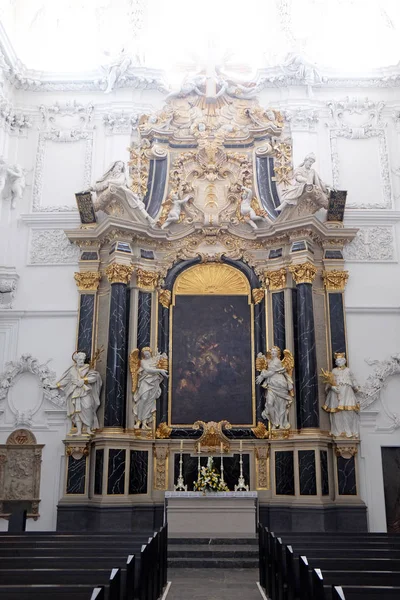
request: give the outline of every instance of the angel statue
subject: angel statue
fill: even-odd
[[[257,229],[256,221],[266,221],[265,217],[257,214],[252,205],[253,195],[252,189],[247,187],[243,186],[241,195],[240,214],[244,217],[246,221],[253,229]]]
[[[165,221],[161,226],[161,229],[165,229],[169,224],[179,222],[179,221],[183,207],[183,205],[191,199],[193,199],[193,194],[190,193],[185,195],[181,200],[179,192],[175,191],[171,193],[170,197],[172,204]]]
[[[97,411],[100,405],[100,394],[102,383],[101,377],[99,373],[93,369],[93,360],[89,364],[85,362],[87,355],[83,352],[75,352],[72,356],[73,364],[61,377],[55,386],[49,386],[50,389],[60,389],[64,394],[66,398],[67,410],[67,414],[71,421],[72,427],[76,427],[76,432],[70,434],[80,436],[84,433],[88,435],[93,434],[93,430],[99,428],[99,424],[97,416]]]
[[[115,161],[108,170],[89,190],[95,192],[97,197],[94,203],[94,208],[96,212],[100,210],[105,210],[112,200],[113,196],[121,197],[121,195],[125,197],[130,207],[139,211],[152,226],[154,221],[147,212],[143,202],[138,195],[133,192],[130,188],[130,182],[127,174],[125,165],[123,161]]]
[[[265,355],[259,353],[257,357],[256,368],[262,372],[257,376],[256,383],[261,384],[265,391],[265,407],[262,413],[262,417],[269,420],[274,429],[290,429],[290,424],[288,418],[289,409],[294,397],[292,374],[294,366],[294,361],[292,353],[288,350],[284,350],[284,359],[280,360],[281,352],[277,346],[273,346],[269,352]]]
[[[327,394],[325,403],[322,408],[330,414],[331,431],[331,435],[352,438],[357,438],[359,434],[359,415],[360,403],[356,396],[360,389],[355,380],[350,370],[346,365],[346,358],[345,353],[335,353],[335,361],[336,367],[330,372],[322,370],[321,376],[325,384],[325,389]]]
[[[161,389],[160,384],[164,377],[168,377],[167,369],[168,367],[168,356],[164,353],[153,356],[150,347],[144,347],[141,352],[137,348],[131,352],[129,360],[132,382],[134,425],[135,429],[151,430],[153,414],[156,410],[156,400],[161,396]]]

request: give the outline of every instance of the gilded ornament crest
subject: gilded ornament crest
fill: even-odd
[[[101,272],[91,272],[88,271],[84,272],[74,273],[74,278],[78,287],[79,291],[97,291],[98,289],[101,278]]]
[[[132,265],[127,265],[115,263],[111,263],[106,270],[106,275],[108,279],[111,284],[116,283],[121,283],[128,284],[131,278],[134,268]]]
[[[344,291],[349,275],[349,271],[331,270],[325,270],[322,272],[322,276],[324,283],[324,285],[327,291]]]
[[[270,291],[275,291],[284,289],[286,286],[286,277],[287,273],[286,268],[282,268],[275,271],[265,271],[264,275],[265,277],[265,282]]]
[[[152,271],[147,271],[143,269],[138,267],[136,271],[137,282],[137,286],[141,289],[148,291],[154,291],[157,285],[159,277],[159,273]]]
[[[307,261],[307,262],[300,264],[290,265],[289,268],[290,273],[291,273],[296,284],[308,283],[312,284],[315,278],[317,272],[317,268],[311,263]]]

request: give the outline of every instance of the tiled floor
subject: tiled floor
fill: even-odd
[[[261,596],[256,584],[258,580],[258,569],[237,569],[233,570],[217,569],[178,569],[170,568],[168,571],[168,580],[172,582],[168,593],[167,600],[261,600]]]

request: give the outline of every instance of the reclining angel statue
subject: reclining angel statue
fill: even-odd
[[[130,184],[125,165],[123,161],[115,161],[101,178],[96,181],[95,185],[89,189],[97,194],[94,203],[94,208],[96,212],[100,210],[105,210],[112,200],[113,196],[124,197],[127,201],[130,207],[140,212],[152,226],[154,221],[147,212],[143,202],[138,195],[131,190],[129,186]]]
[[[288,350],[284,350],[284,359],[280,360],[281,352],[277,346],[273,346],[269,352],[265,355],[259,352],[256,362],[256,368],[262,372],[257,376],[256,383],[261,385],[265,390],[265,407],[262,413],[262,417],[269,420],[274,429],[290,429],[290,424],[288,419],[289,409],[294,397],[292,373],[294,366],[294,361],[292,353]]]
[[[148,347],[143,347],[141,352],[137,349],[133,350],[130,355],[129,360],[132,382],[134,425],[135,429],[151,430],[153,415],[156,410],[156,400],[161,396],[161,388],[160,384],[164,377],[167,378],[168,359],[167,355],[158,353],[153,357],[152,350]]]

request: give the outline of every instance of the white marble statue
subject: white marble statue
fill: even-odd
[[[99,373],[91,368],[90,364],[85,363],[86,355],[84,352],[75,352],[72,356],[74,363],[61,377],[55,386],[50,386],[51,388],[60,389],[65,395],[67,407],[67,414],[71,421],[72,427],[76,427],[76,432],[70,434],[79,436],[85,433],[91,435],[94,429],[99,429],[99,424],[96,413],[100,405],[100,394],[102,383],[101,377]]]
[[[125,52],[125,49],[122,49],[121,53],[116,59],[112,61],[107,65],[103,66],[103,68],[106,72],[105,78],[107,86],[106,85],[105,93],[110,93],[114,88],[117,82],[121,80],[125,75],[130,67],[134,65],[131,57]]]
[[[185,98],[191,94],[195,94],[199,96],[205,96],[205,94],[200,88],[206,86],[206,76],[203,74],[198,74],[193,76],[185,78],[183,82],[179,91],[175,92],[171,92],[166,98],[166,102],[172,99],[181,98]]]
[[[284,360],[280,359],[281,352],[279,348],[275,346],[265,356],[260,353],[257,358],[257,368],[261,369],[261,373],[256,377],[256,383],[261,384],[265,391],[265,407],[262,413],[262,417],[269,420],[273,428],[278,429],[289,429],[290,425],[288,417],[290,406],[293,400],[293,381],[291,376],[294,364],[293,357],[289,350],[284,350]]]
[[[356,396],[360,389],[355,380],[350,370],[346,365],[346,358],[344,353],[335,353],[335,362],[336,366],[331,373],[323,372],[323,376],[325,380],[325,387],[327,394],[325,403],[322,408],[330,414],[331,431],[331,435],[352,438],[357,438],[359,434],[359,412],[360,404]]]
[[[161,229],[165,229],[167,227],[172,223],[176,223],[179,221],[181,214],[182,209],[183,211],[183,205],[191,199],[193,198],[193,194],[187,194],[181,199],[178,192],[172,192],[170,196],[171,201],[172,205],[169,211],[167,218],[163,224],[161,225]]]
[[[312,86],[323,83],[324,79],[314,64],[297,52],[293,52],[288,54],[285,61],[281,67],[281,68],[285,75],[297,80],[307,86],[308,97],[312,97]]]
[[[10,184],[10,188],[11,208],[16,208],[18,201],[19,203],[22,199],[26,185],[25,174],[26,176],[26,170],[16,163],[13,167],[8,167],[7,172],[9,179]]]
[[[154,357],[150,348],[146,347],[141,350],[141,360],[139,357],[139,350],[137,349],[131,352],[129,361],[132,378],[132,384],[133,400],[134,428],[139,429],[150,430],[153,418],[153,414],[156,410],[156,400],[161,396],[161,389],[160,384],[164,377],[168,377],[167,369],[168,361],[166,354],[158,354]]]
[[[328,198],[330,189],[322,180],[312,166],[315,162],[316,158],[314,154],[310,152],[305,158],[301,164],[294,170],[292,182],[287,188],[281,191],[281,203],[276,210],[280,212],[292,206],[297,206],[300,200],[305,199],[311,199],[315,205],[315,212],[320,208],[328,208]]]
[[[241,195],[240,214],[244,217],[246,221],[253,229],[257,229],[256,221],[266,222],[265,216],[257,215],[251,204],[253,198],[253,194],[252,189],[247,187],[243,186]]]
[[[147,212],[143,202],[136,193],[131,190],[129,186],[130,182],[127,174],[125,165],[123,161],[115,161],[108,170],[90,189],[92,191],[96,193],[96,200],[93,202],[95,211],[104,210],[112,200],[113,195],[125,197],[130,207],[140,212],[152,226],[154,221]]]
[[[3,157],[1,155],[0,158],[0,199],[3,195],[3,193],[5,188],[7,176],[7,165]]]

